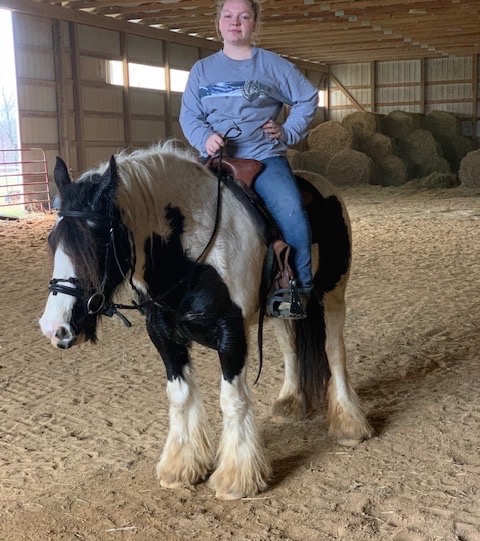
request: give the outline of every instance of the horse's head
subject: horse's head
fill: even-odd
[[[116,202],[118,179],[116,163],[113,156],[104,174],[94,173],[84,174],[78,181],[72,182],[65,163],[57,157],[54,176],[61,201],[58,219],[49,237],[49,243],[54,259],[53,277],[49,286],[50,294],[43,314],[39,322],[43,334],[49,338],[55,347],[65,349],[84,341],[96,341],[97,319],[102,314],[112,315],[111,299],[115,290],[125,277],[131,267],[131,254],[127,230],[122,222]]]

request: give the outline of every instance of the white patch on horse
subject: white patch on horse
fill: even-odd
[[[223,416],[223,432],[217,455],[217,467],[210,479],[210,485],[215,489],[217,498],[231,500],[254,495],[261,491],[266,489],[271,470],[263,448],[255,421],[253,407],[248,387],[245,380],[246,368],[242,373],[234,378],[230,384],[222,378],[221,391],[221,405]]]
[[[167,242],[172,232],[171,226],[164,213],[168,206],[179,209],[184,219],[181,241],[184,250],[192,260],[196,260],[201,254],[211,238],[218,200],[212,196],[216,189],[217,179],[208,169],[200,165],[190,154],[174,150],[164,145],[144,150],[140,150],[127,156],[120,155],[117,160],[118,168],[122,181],[119,191],[118,200],[124,223],[134,234],[137,262],[135,276],[136,283],[144,284],[143,270],[145,266],[144,246],[147,239],[154,233]],[[245,208],[229,190],[222,189],[222,212],[217,234],[204,262],[213,266],[227,286],[232,299],[241,309],[244,317],[251,317],[258,309],[258,293],[263,262],[263,258],[266,248]],[[193,191],[196,197],[191,197]]]
[[[55,294],[50,293],[42,316],[39,321],[40,327],[44,335],[50,339],[53,346],[58,347],[62,340],[73,334],[69,323],[76,297],[59,292]],[[64,279],[75,278],[74,270],[70,258],[66,255],[61,246],[55,250],[53,276],[57,279]],[[75,288],[75,285],[70,282],[62,282],[62,286]]]
[[[157,465],[156,472],[162,486],[169,488],[194,485],[204,479],[213,466],[213,453],[208,434],[208,421],[200,395],[190,370],[187,366],[184,370],[184,379],[178,378],[167,382],[167,392],[170,403],[169,415],[170,419],[170,429],[160,460]]]

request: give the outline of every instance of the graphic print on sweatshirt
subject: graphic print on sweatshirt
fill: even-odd
[[[201,100],[222,97],[238,97],[243,96],[247,101],[252,102],[260,97],[270,97],[282,102],[284,98],[278,97],[271,87],[259,81],[248,80],[244,81],[237,81],[213,83],[199,88],[199,96]]]

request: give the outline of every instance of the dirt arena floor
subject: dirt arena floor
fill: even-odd
[[[339,447],[326,436],[324,414],[307,421],[278,426],[270,421],[270,407],[280,388],[283,370],[272,328],[267,323],[264,371],[253,391],[260,428],[275,472],[269,489],[256,497],[232,502],[218,501],[206,485],[172,491],[159,487],[153,472],[167,431],[167,406],[163,365],[146,336],[141,316],[129,314],[134,326],[127,330],[119,320],[105,320],[100,343],[57,352],[41,334],[37,322],[43,309],[52,268],[46,242],[53,216],[35,216],[16,222],[0,220],[0,541],[33,541],[188,541],[317,541],[342,539],[348,541],[480,541],[480,191],[368,187],[344,190],[354,233],[354,262],[348,293],[346,338],[351,376],[377,434],[354,449]],[[220,373],[215,353],[196,346],[194,353],[196,371],[205,391],[214,441],[218,440],[221,423],[218,394]],[[253,358],[249,378],[255,380],[257,362]]]

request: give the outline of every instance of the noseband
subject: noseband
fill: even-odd
[[[86,211],[72,211],[59,211],[58,215],[63,218],[77,218],[90,220],[104,223],[108,222],[110,226],[109,233],[109,239],[105,247],[105,257],[104,274],[99,289],[90,296],[86,302],[86,308],[88,315],[104,315],[108,317],[112,317],[117,314],[127,327],[131,327],[130,321],[117,310],[120,309],[138,309],[138,304],[129,305],[117,304],[107,300],[104,293],[107,277],[107,271],[112,252],[115,258],[115,261],[120,272],[125,279],[125,276],[117,256],[115,242],[115,228],[112,219],[98,213]],[[79,287],[79,280],[75,278],[71,277],[66,279],[56,278],[52,278],[49,283],[48,290],[54,295],[60,293],[69,295],[81,300],[85,295],[85,291]],[[67,283],[72,286],[63,285]]]

